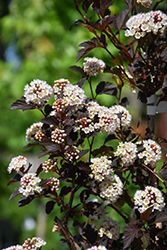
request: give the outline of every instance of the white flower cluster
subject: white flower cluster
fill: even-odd
[[[110,108],[113,112],[113,113],[118,115],[119,118],[120,116],[120,123],[122,127],[126,129],[127,128],[130,126],[131,120],[131,115],[128,110],[124,107],[120,105],[115,105]],[[118,122],[118,124],[117,127],[119,124]]]
[[[12,246],[5,248],[1,249],[4,250],[23,250],[23,249],[22,245],[15,245],[17,246]]]
[[[38,237],[34,237],[32,238],[33,239],[29,238],[26,240],[25,241],[23,244],[23,249],[35,250],[40,249],[41,249],[42,246],[46,245],[46,243],[42,238]]]
[[[55,95],[55,99],[58,100],[58,101],[54,103],[52,108],[59,112],[60,112],[64,111],[62,109],[68,106],[68,105],[73,106],[77,105],[76,106],[75,110],[82,108],[84,103],[85,103],[86,97],[84,90],[77,85],[73,85],[66,79],[60,79],[55,81],[54,80],[55,84],[53,87],[53,88]]]
[[[36,250],[41,249],[42,246],[46,245],[46,243],[42,238],[38,237],[34,237],[32,238],[33,239],[29,238],[26,240],[25,241],[23,244],[23,245],[10,246],[10,247],[2,249],[3,250],[27,250],[25,249],[32,250]]]
[[[101,236],[99,237],[103,237],[103,235],[106,235],[109,239],[118,240],[119,238],[119,227],[117,222],[108,217],[107,218],[103,218],[101,224],[100,222],[98,233]]]
[[[96,181],[100,183],[99,185],[100,195],[101,197],[106,199],[106,204],[109,202],[115,202],[122,193],[123,191],[123,186],[122,182],[119,177],[115,174],[114,175],[114,171],[111,167],[112,161],[108,159],[107,158],[106,156],[102,156],[99,158],[95,158],[91,159],[91,162],[90,167],[92,171],[90,175],[88,175],[92,178],[94,177]]]
[[[99,186],[100,194],[101,197],[106,199],[106,204],[108,204],[110,202],[116,202],[120,195],[122,195],[123,189],[123,184],[119,177],[115,174],[113,176],[109,176],[102,181]]]
[[[88,117],[93,120],[96,115],[98,118],[98,122],[95,122],[94,127],[94,129],[100,129],[100,132],[103,133],[107,132],[109,134],[114,133],[116,129],[120,128],[120,124],[125,129],[130,126],[131,120],[131,116],[128,110],[124,107],[120,105],[115,105],[109,108],[108,108],[104,106],[100,106],[98,103],[94,102],[90,102],[87,106],[88,113]],[[89,126],[90,126],[89,124],[88,128],[89,130]],[[91,126],[92,128],[92,123]]]
[[[77,105],[77,107],[82,107],[86,99],[86,94],[85,96],[84,90],[77,85],[73,85],[71,83],[67,84],[64,88],[63,93],[63,98],[67,104],[73,106],[73,105]]]
[[[101,245],[97,246],[91,246],[93,247],[86,249],[89,250],[106,250],[108,249],[104,246]]]
[[[152,211],[157,210],[161,211],[164,206],[165,206],[164,199],[162,195],[161,191],[154,187],[150,186],[146,186],[144,191],[140,190],[137,190],[134,196],[134,203],[140,213],[142,213],[148,209],[148,208],[152,207]]]
[[[101,60],[96,58],[97,57],[89,58],[91,57],[88,57],[84,58],[83,68],[84,72],[90,76],[90,77],[99,75],[99,74],[103,73],[105,67],[105,63]]]
[[[152,4],[153,0],[136,0],[137,3],[142,5],[146,8],[150,8]]]
[[[21,187],[19,188],[19,192],[23,194],[25,196],[34,195],[35,193],[39,193],[43,190],[42,189],[38,184],[40,183],[41,179],[38,177],[37,177],[35,173],[28,173],[26,174],[22,177],[20,181]]]
[[[99,121],[100,122],[95,125],[97,126],[98,124],[100,128],[100,132],[102,133],[106,133],[111,134],[120,126],[120,120],[116,114],[115,114],[111,108],[108,108],[104,106],[100,106],[100,109],[98,113]]]
[[[144,159],[144,164],[146,165],[151,164],[149,165],[155,166],[157,163],[161,158],[162,154],[161,147],[154,141],[150,139],[146,140],[144,140],[140,142],[137,143],[139,144],[143,144],[144,150],[145,151],[140,152],[138,155],[138,156],[140,159]]]
[[[135,161],[137,157],[137,148],[136,144],[135,144],[131,142],[120,142],[115,153],[114,154],[115,156],[119,156],[120,158],[120,164],[123,166],[127,166],[132,165]]]
[[[90,167],[92,171],[92,174],[91,172],[90,176],[92,179],[94,176],[95,180],[96,180],[100,182],[106,177],[110,175],[114,172],[112,168],[111,169],[111,165],[112,161],[108,159],[107,158],[106,156],[102,156],[99,158],[100,157],[94,158],[92,158],[91,161],[92,165],[91,163]]]
[[[27,158],[23,156],[19,155],[19,156],[12,158],[10,163],[8,167],[8,172],[11,173],[13,169],[14,170],[17,172],[21,171],[20,170],[24,171],[24,169],[27,164]]]
[[[152,32],[153,34],[162,36],[167,26],[167,15],[158,10],[159,11],[152,11],[145,13],[140,13],[131,17],[130,18],[127,22],[126,25],[128,29],[125,32],[125,36],[130,37],[128,36],[133,36],[137,39],[141,39],[140,38],[145,36],[148,33]]]
[[[76,124],[75,131],[77,130],[81,130],[85,132],[85,133],[89,133],[94,131],[97,130],[101,132],[102,133],[106,133],[111,134],[121,127],[122,126],[125,129],[129,127],[130,125],[131,120],[131,116],[128,110],[120,105],[116,105],[112,107],[109,108],[104,106],[100,106],[97,102],[90,101],[86,106],[87,112],[89,113],[86,113],[87,117],[81,117],[80,119],[76,120]]]
[[[29,141],[35,141],[34,137],[36,133],[40,130],[43,124],[42,122],[37,122],[39,123],[34,123],[30,126],[31,127],[27,129],[26,132],[26,139],[27,143]]]
[[[57,162],[55,161],[52,160],[54,159],[50,159],[46,160],[42,165],[43,171],[45,171],[45,173],[48,173],[50,171],[54,171],[56,166],[57,166]]]
[[[26,103],[29,104],[33,103],[34,104],[39,105],[43,104],[49,100],[53,95],[53,88],[48,84],[44,81],[38,79],[34,79],[34,80],[29,83],[31,84],[27,84],[24,88],[24,95]]]

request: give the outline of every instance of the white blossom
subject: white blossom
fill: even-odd
[[[138,156],[139,158],[144,160],[144,164],[146,165],[151,164],[152,166],[156,166],[157,162],[161,159],[162,154],[161,147],[154,141],[150,139],[146,140],[144,140],[140,142],[136,143],[139,144],[143,144],[144,150],[142,152],[138,153]]]
[[[12,159],[8,167],[8,172],[11,173],[13,169],[14,170],[17,172],[21,171],[20,170],[20,169],[24,170],[26,165],[27,165],[27,158],[23,156],[19,155],[20,156],[17,156],[13,158]]]
[[[114,154],[115,156],[119,156],[120,158],[120,164],[123,166],[127,166],[132,165],[135,161],[137,157],[137,148],[136,144],[135,144],[131,142],[120,142],[115,153]]]
[[[116,202],[120,195],[121,196],[123,192],[123,184],[119,177],[115,174],[113,176],[109,176],[102,181],[99,186],[100,194],[101,197],[106,199],[106,204],[108,204],[110,202]]]
[[[97,57],[89,58],[91,57],[88,57],[84,58],[85,63],[83,63],[83,69],[85,73],[92,77],[92,76],[96,76],[102,73],[103,73],[105,67],[105,63],[101,60],[96,58]]]
[[[24,95],[26,103],[29,104],[33,103],[34,104],[39,105],[43,104],[49,100],[53,95],[53,88],[48,84],[44,81],[38,79],[34,79],[34,80],[29,83],[31,84],[27,84],[24,88]]]
[[[23,194],[25,196],[34,195],[35,193],[39,193],[43,190],[42,189],[39,185],[39,184],[41,180],[39,177],[37,177],[35,173],[28,173],[26,174],[22,177],[20,181],[21,187],[19,188],[19,192]]]
[[[91,172],[90,177],[94,178],[99,182],[101,182],[106,176],[110,176],[114,172],[112,168],[111,169],[111,165],[112,161],[108,159],[107,158],[106,156],[102,156],[100,158],[98,157],[96,158],[92,158],[91,161],[90,167],[92,171],[92,174]]]
[[[164,199],[162,195],[161,191],[154,187],[150,186],[146,186],[144,191],[140,190],[137,190],[134,196],[134,203],[136,207],[139,211],[141,213],[142,213],[148,209],[148,208],[152,207],[152,212],[155,210],[159,210],[160,212],[165,205],[164,200]]]
[[[138,14],[131,17],[129,19],[126,23],[127,29],[125,32],[125,36],[130,37],[128,36],[133,36],[137,39],[139,39],[143,37],[148,33],[152,32],[153,34],[162,36],[167,26],[167,15],[162,12],[158,10],[159,11],[152,11],[145,13],[138,13]]]
[[[42,122],[37,122],[39,123],[33,123],[26,131],[26,139],[27,143],[29,141],[35,141],[34,137],[36,133],[40,130],[43,124]]]
[[[119,117],[120,115],[120,124],[124,129],[125,127],[125,129],[129,127],[131,122],[131,115],[128,110],[124,107],[120,105],[115,105],[110,108],[113,112],[114,113],[118,115]],[[119,127],[119,122],[118,125]]]

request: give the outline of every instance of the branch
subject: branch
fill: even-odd
[[[59,230],[62,235],[67,241],[68,244],[71,250],[81,250],[81,249],[75,241],[73,237],[66,226],[64,224],[61,220],[56,217],[55,216],[55,221],[58,225]]]

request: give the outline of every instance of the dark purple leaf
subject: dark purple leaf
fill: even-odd
[[[100,82],[96,88],[96,94],[98,95],[105,94],[112,95],[116,96],[117,92],[117,88],[116,88],[115,84],[109,82],[105,82],[104,81]]]
[[[48,104],[47,104],[44,109],[46,115],[49,115],[52,110],[53,110],[51,106]]]
[[[96,89],[96,93],[97,95],[102,92],[105,86],[105,81],[101,81],[97,86]]]
[[[105,17],[99,21],[96,27],[98,29],[102,32],[106,27],[106,26],[111,24],[116,18],[116,16],[108,16],[106,17]]]
[[[93,245],[96,241],[98,234],[98,232],[94,230],[90,224],[88,224],[84,229],[84,234],[83,232],[84,237],[86,237],[89,242]]]
[[[55,203],[55,201],[48,201],[46,204],[45,208],[45,212],[48,214],[50,214],[54,207]]]
[[[85,11],[86,14],[92,2],[92,1],[87,1],[87,0],[82,1],[83,3],[82,3],[82,8],[83,8],[83,10]],[[81,2],[81,1],[80,1]]]
[[[116,96],[117,94],[117,88],[111,88],[113,89],[108,89],[104,90],[103,94],[111,95]]]
[[[123,243],[124,245],[123,249],[125,249],[129,247],[132,242],[133,242],[134,238],[138,238],[138,236],[140,229],[138,226],[139,225],[134,224],[130,224],[130,225],[123,227],[123,228],[125,231],[123,235],[124,235],[124,239]]]
[[[114,25],[117,30],[120,31],[125,24],[128,19],[128,15],[130,11],[129,9],[125,9],[127,10],[122,10],[117,17],[114,22]]]
[[[40,164],[36,171],[37,176],[43,171],[42,164]]]
[[[103,34],[101,34],[101,39],[104,45],[107,46],[106,40],[106,36]]]
[[[62,188],[60,193],[60,197],[64,197],[65,196],[69,193],[70,193],[72,188],[70,187],[65,186],[63,187]]]
[[[22,207],[29,204],[34,198],[34,196],[27,196],[29,197],[24,198],[26,197],[20,199],[18,205],[20,207]]]
[[[154,223],[151,224],[153,224],[156,223],[154,224],[167,221],[167,211],[163,211],[159,212],[158,210],[158,212],[155,219]]]
[[[134,0],[125,0],[125,2],[128,6],[131,10],[132,5],[132,1]]]
[[[36,107],[36,106],[32,104],[28,104],[25,102],[25,98],[23,97],[22,96],[21,100],[18,100],[11,105],[10,110],[15,110],[22,109],[23,111],[31,109],[35,109]]]
[[[78,61],[85,55],[93,49],[97,47],[104,47],[103,43],[98,39],[100,38],[96,38],[96,37],[90,40],[91,41],[86,41],[82,43],[78,46],[83,47],[85,48],[80,50],[79,50],[77,58],[77,62]]]
[[[78,19],[78,20],[75,21],[71,26],[69,30],[71,30],[73,26],[76,26],[81,23],[84,23],[83,20]]]
[[[126,106],[130,104],[128,99],[129,98],[125,97],[123,99],[122,97],[121,103],[122,105],[126,107]]]
[[[69,68],[77,73],[78,73],[84,77],[85,77],[85,74],[82,68],[78,66],[73,65],[75,66],[70,66]]]
[[[81,78],[76,84],[73,85],[78,85],[81,89],[83,85],[87,78],[88,77],[83,77],[85,78]]]
[[[16,188],[15,190],[11,195],[9,199],[9,200],[13,200],[12,199],[20,194],[19,189],[20,188]]]
[[[78,132],[75,132],[72,130],[69,135],[72,140],[72,141],[76,141],[78,137]]]
[[[79,226],[81,224],[76,220],[74,220],[73,225],[73,227]]]
[[[48,117],[45,117],[40,120],[43,124],[44,123],[51,125],[58,125],[58,121],[56,117],[52,116]]]
[[[14,177],[13,176],[7,184],[7,186],[8,186],[13,183],[16,182],[20,181],[20,180],[22,176],[21,175],[17,173]]]
[[[117,69],[119,69],[118,66],[119,64],[119,66],[123,66],[122,54],[121,56],[119,52],[116,57],[112,60],[112,64],[113,63],[117,65],[116,68]],[[118,71],[119,70],[117,70],[117,71]],[[120,71],[121,71],[122,70],[120,70]]]
[[[105,145],[102,146],[98,149],[93,150],[92,155],[95,157],[100,154],[100,155],[104,153],[107,154],[111,154],[111,151],[113,151],[113,148],[112,147],[108,147]]]
[[[90,174],[91,172],[91,170],[89,166],[89,163],[84,162],[80,161],[77,165],[78,169],[81,171],[87,173],[85,174]]]
[[[153,206],[152,206],[150,207],[145,211],[141,214],[141,218],[144,223],[152,212]]]
[[[65,132],[68,136],[73,130],[73,127],[70,125],[69,125],[65,127]]]
[[[56,155],[60,155],[59,149],[60,151],[60,145],[58,144],[54,144],[56,145],[47,146],[49,147],[45,150],[40,152],[39,157],[39,158],[48,154],[53,153]]]
[[[79,152],[79,158],[80,158],[89,152],[89,149],[86,149]]]
[[[109,141],[116,139],[118,138],[113,134],[111,134],[108,136],[107,137],[105,140],[104,144],[108,142]]]
[[[157,172],[159,173],[158,174],[167,182],[167,170],[161,170]]]
[[[42,187],[46,185],[51,179],[49,178],[45,179],[42,179],[40,183],[41,188]]]
[[[113,3],[111,0],[107,0],[99,1],[101,0],[97,0],[93,1],[93,10],[96,14],[100,14],[101,11],[103,14],[106,13],[106,15],[109,15],[110,11],[108,14],[107,9],[109,12],[108,7],[109,7],[113,5]]]

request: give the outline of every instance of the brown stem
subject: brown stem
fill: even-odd
[[[142,165],[146,168],[154,175],[156,181],[156,177],[157,178],[163,183],[165,182],[152,170],[147,166],[146,165],[142,163]],[[153,184],[154,184],[154,183],[153,182]]]
[[[63,237],[67,240],[67,244],[68,244],[70,249],[73,250],[81,250],[81,249],[74,239],[67,227],[61,220],[56,217],[55,220],[55,221],[58,225],[59,230]]]
[[[94,96],[91,82],[91,76],[89,81],[89,78],[88,81],[90,88],[93,101],[95,99]]]
[[[124,219],[125,223],[128,223],[128,218],[121,213],[121,211],[114,205],[112,204],[108,205],[112,208]]]

